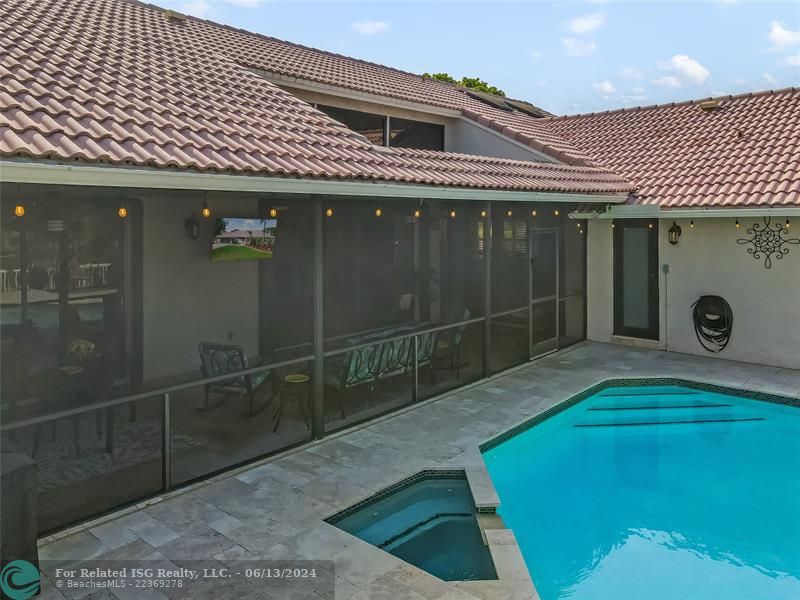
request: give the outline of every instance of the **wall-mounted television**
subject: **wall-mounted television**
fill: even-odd
[[[277,219],[223,217],[216,219],[214,235],[211,250],[211,262],[217,262],[251,260],[267,260],[273,257]]]

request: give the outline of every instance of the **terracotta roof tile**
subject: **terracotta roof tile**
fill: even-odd
[[[659,204],[663,207],[776,206],[797,204],[797,196],[783,191],[800,187],[800,89],[791,89],[718,98],[718,108],[707,111],[701,109],[698,101],[581,115],[543,119],[553,131],[586,151],[595,163],[605,166],[636,184],[638,201],[645,204]]]
[[[321,61],[286,51],[286,44],[193,19],[172,23],[159,8],[124,0],[5,0],[0,6],[0,26],[3,42],[0,50],[0,155],[238,172],[293,176],[379,180],[409,183],[517,190],[606,193],[630,191],[630,184],[604,169],[485,158],[443,153],[375,149],[368,141],[241,65],[241,61],[263,67],[263,57],[275,55],[301,69],[329,74],[332,58]],[[434,98],[449,86],[419,79],[421,88]],[[389,90],[401,90],[381,77]],[[453,88],[449,95],[467,96]]]

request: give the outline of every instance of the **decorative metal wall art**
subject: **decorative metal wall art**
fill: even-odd
[[[800,245],[800,238],[788,238],[789,229],[779,222],[771,223],[771,217],[763,217],[764,224],[755,223],[745,231],[752,237],[736,239],[737,244],[750,246],[746,250],[754,259],[759,260],[763,257],[765,269],[771,269],[773,257],[779,260],[789,253],[789,244]]]

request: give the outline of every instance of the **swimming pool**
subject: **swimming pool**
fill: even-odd
[[[328,522],[446,581],[497,579],[497,575],[488,549],[483,542],[476,518],[474,503],[464,471],[423,471],[360,503],[328,519]]]
[[[650,600],[671,599],[725,600],[800,599],[800,408],[682,386],[606,387],[571,407],[499,443],[482,454],[501,502],[499,512],[516,536],[528,568],[542,600]]]

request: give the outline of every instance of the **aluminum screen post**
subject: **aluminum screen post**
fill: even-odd
[[[415,403],[419,401],[419,366],[418,362],[419,354],[419,337],[415,334],[412,339],[413,344],[412,348],[413,358],[413,371],[412,394],[412,402]]]
[[[164,393],[162,405],[162,458],[163,462],[162,467],[162,486],[165,492],[171,488],[171,466],[172,462],[171,451],[171,441],[172,437],[171,424],[171,414],[170,397],[169,393]]]
[[[492,255],[492,211],[491,202],[487,202],[485,206],[486,215],[484,223],[484,293],[484,317],[485,317],[483,334],[484,340],[482,362],[483,378],[488,377],[490,373],[491,337],[491,303]]]
[[[324,268],[323,264],[324,256],[324,231],[323,206],[321,197],[316,197],[313,204],[314,236],[313,274],[314,282],[314,290],[313,349],[314,361],[312,421],[312,435],[314,439],[321,439],[324,434],[324,338],[323,315]]]

